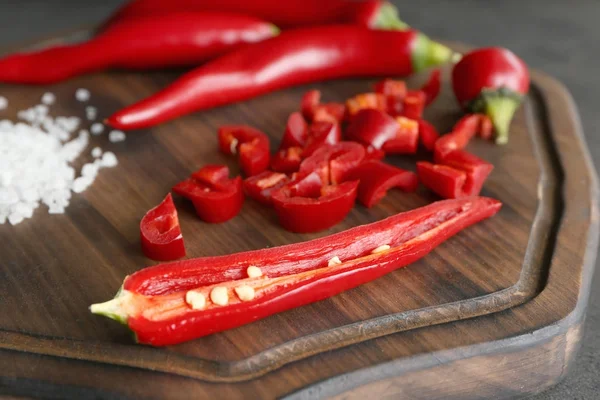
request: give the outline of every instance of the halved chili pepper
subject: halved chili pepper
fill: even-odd
[[[530,81],[529,73],[526,63],[509,50],[501,48],[482,48],[466,54],[453,68],[452,75],[452,84],[454,93],[461,107],[472,113],[483,113],[490,117],[496,132],[496,144],[504,144],[508,142],[509,128],[513,115],[523,100],[529,89]]]
[[[429,105],[438,97],[441,90],[441,69],[435,69],[431,74],[428,80],[420,90],[425,93],[426,99],[424,105],[427,106]]]
[[[455,150],[446,154],[442,164],[433,164],[426,162],[421,162],[417,163],[417,169],[419,178],[424,185],[439,195],[444,198],[455,198],[478,195],[485,181],[493,169],[493,165],[463,150]]]
[[[220,127],[218,131],[219,147],[224,154],[231,155],[236,155],[239,151],[239,160],[242,169],[247,176],[252,176],[262,172],[269,167],[270,159],[270,145],[268,137],[262,132],[254,128],[244,125],[228,125]]]
[[[266,205],[272,205],[271,192],[287,184],[290,180],[286,174],[269,171],[265,171],[260,174],[248,178],[244,180],[243,185],[245,193],[250,197],[259,202]]]
[[[283,228],[292,232],[305,233],[322,231],[331,227],[343,220],[353,207],[357,192],[358,181],[347,182],[337,185],[323,185],[318,172],[313,172],[308,175],[277,190],[272,193],[272,198],[279,221]]]
[[[439,137],[439,133],[437,131],[435,127],[425,120],[421,119],[419,122],[419,135],[420,141],[425,148],[430,151],[433,151],[435,147],[435,144]]]
[[[357,197],[358,201],[369,208],[378,203],[387,193],[389,189],[396,187],[405,192],[413,192],[417,189],[418,183],[418,176],[413,172],[401,169],[379,161],[367,161],[354,169],[348,174],[347,179],[352,180],[359,180],[358,192]]]
[[[422,116],[426,101],[427,98],[426,93],[420,90],[415,91],[409,91],[403,100],[403,104],[402,108],[401,115],[408,118],[417,120],[422,119]]]
[[[140,223],[140,233],[142,250],[146,257],[159,261],[166,261],[175,260],[185,256],[186,252],[176,209],[173,202],[170,192],[160,204],[146,213]]]
[[[126,130],[152,126],[192,112],[245,100],[262,94],[300,84],[346,77],[405,75],[448,61],[452,55],[451,50],[412,30],[402,31],[372,30],[361,27],[340,25],[291,30],[284,32],[279,36],[235,51],[203,65],[197,69],[184,75],[171,85],[160,92],[111,116],[108,121],[111,126]]]
[[[362,110],[372,109],[375,110],[379,110],[383,112],[387,110],[387,104],[385,96],[379,93],[362,93],[364,94],[359,94],[351,98],[346,101],[346,110],[349,118],[352,118]]]
[[[271,169],[276,172],[289,173],[297,172],[303,159],[303,155],[304,149],[300,147],[290,147],[285,149],[279,150],[271,159]]]
[[[441,137],[435,142],[434,151],[434,159],[436,163],[441,164],[443,163],[445,155],[452,151],[464,149],[471,139],[476,134],[480,127],[481,114],[470,114],[463,117],[455,124],[450,133]]]
[[[109,68],[148,69],[190,65],[194,66],[244,45],[266,39],[278,35],[278,29],[270,23],[245,15],[212,12],[204,13],[181,12],[124,21],[114,25],[88,41],[76,44],[56,46],[37,51],[10,55],[0,60],[0,82],[35,84],[46,84],[60,81],[82,74]]]
[[[391,4],[385,1],[371,0],[362,1],[344,0],[329,0],[325,2],[318,0],[288,0],[284,1],[274,0],[199,0],[135,0],[129,2],[117,11],[104,26],[109,26],[119,20],[160,15],[181,11],[203,12],[208,11],[217,11],[234,12],[254,16],[277,23],[286,28],[316,25],[328,25],[336,23],[356,24],[371,28],[382,29],[407,29],[406,25],[399,19],[397,9]]]
[[[299,171],[300,175],[307,175],[312,172],[317,172],[321,180],[324,185],[341,183],[347,180],[346,177],[351,171],[362,163],[366,155],[365,147],[355,142],[343,142],[330,146],[323,146],[317,150],[309,157],[304,160],[300,166]]]
[[[193,202],[197,215],[203,220],[210,223],[218,223],[227,221],[237,215],[241,209],[244,198],[242,188],[242,181],[240,176],[233,179],[228,179],[229,171],[228,167],[221,165],[207,165],[196,172],[188,179],[175,185],[172,190],[179,195]]]
[[[496,214],[502,205],[498,200],[481,197],[440,201],[418,209],[395,215],[386,219],[311,241],[224,256],[199,258],[159,265],[143,269],[125,278],[122,287],[114,299],[89,307],[92,313],[103,315],[127,325],[134,332],[137,342],[157,346],[171,345],[243,325],[280,312],[321,300],[373,280],[423,257],[444,241],[467,227]]]
[[[383,144],[382,149],[386,154],[414,154],[417,152],[419,135],[419,124],[417,120],[404,117],[396,117],[395,121],[398,126],[395,138],[388,140]]]
[[[306,143],[302,156],[306,158],[313,154],[317,149],[324,145],[333,145],[339,143],[341,140],[341,132],[340,125],[337,123],[319,121],[311,123]]]
[[[293,112],[288,118],[285,131],[279,148],[280,150],[289,148],[290,147],[304,147],[307,138],[308,132],[308,126],[303,116],[298,112]]]

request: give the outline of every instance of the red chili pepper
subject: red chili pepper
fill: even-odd
[[[109,25],[118,20],[136,18],[143,16],[155,16],[180,11],[218,11],[233,12],[255,16],[277,23],[286,28],[316,25],[328,25],[338,23],[363,25],[367,27],[381,29],[406,29],[407,27],[398,17],[397,9],[388,2],[372,0],[361,1],[345,0],[329,0],[325,2],[317,0],[287,0],[283,2],[278,0],[206,0],[202,1],[194,0],[136,0],[130,2],[117,11],[104,26]]]
[[[320,104],[321,93],[317,90],[310,90],[304,94],[301,103],[301,110],[303,117],[310,121],[322,121],[336,123],[340,123],[343,119],[345,115],[345,107],[343,104],[332,102],[324,104]]]
[[[423,112],[426,102],[427,96],[424,91],[419,90],[417,91],[409,91],[403,101],[403,103],[401,115],[408,118],[417,120],[422,119]]]
[[[480,115],[476,114],[470,114],[461,118],[455,125],[450,133],[439,138],[435,143],[434,159],[436,163],[441,164],[444,162],[445,155],[454,150],[460,150],[466,147],[468,143],[477,132],[480,126]]]
[[[89,41],[72,45],[62,45],[28,53],[11,55],[0,60],[0,82],[35,84],[46,84],[58,82],[79,75],[108,68],[147,69],[180,66],[196,65],[226,53],[245,44],[259,41],[278,35],[278,29],[270,23],[244,15],[212,12],[208,13],[178,13],[124,21],[114,25]]]
[[[282,140],[279,150],[290,148],[288,147],[304,147],[308,133],[308,126],[305,120],[302,115],[298,112],[293,112],[288,118],[285,131]]]
[[[396,123],[398,127],[395,138],[387,141],[383,144],[382,149],[386,154],[415,154],[417,151],[419,135],[419,125],[418,121],[403,117],[396,117]]]
[[[332,146],[323,146],[317,150],[309,157],[304,160],[300,166],[299,173],[302,177],[316,171],[324,185],[333,184],[338,184],[348,180],[346,177],[351,171],[362,163],[366,154],[365,148],[360,144],[352,142],[342,142]]]
[[[339,143],[341,140],[341,132],[340,125],[336,123],[318,121],[311,124],[306,143],[302,156],[306,158],[313,154],[317,149],[324,145],[333,145]]]
[[[346,101],[346,107],[347,113],[349,117],[353,117],[361,111],[370,109],[374,110],[378,110],[384,112],[387,110],[387,104],[386,97],[379,93],[365,93],[354,96]]]
[[[276,37],[235,51],[208,63],[185,75],[162,91],[113,115],[107,122],[118,129],[136,129],[155,125],[192,112],[245,100],[262,94],[296,85],[344,77],[406,75],[445,62],[451,58],[452,51],[413,30],[401,31],[372,30],[356,26],[325,26],[287,31]]]
[[[309,121],[312,121],[316,107],[320,104],[321,94],[320,90],[310,90],[303,95],[301,102],[301,112],[305,119]]]
[[[279,221],[283,228],[290,231],[300,233],[318,232],[330,228],[344,219],[353,207],[356,198],[358,182],[354,181],[331,186],[323,184],[317,172],[313,172],[308,175],[273,192],[272,198]]]
[[[426,162],[421,162],[417,163],[417,169],[419,178],[424,185],[439,195],[444,198],[455,198],[478,195],[486,179],[493,169],[493,165],[471,154],[461,150],[455,150],[448,153],[443,160],[445,164],[433,164]]]
[[[362,143],[375,149],[381,149],[386,142],[396,138],[399,128],[398,122],[392,117],[380,110],[374,109],[364,109],[356,113],[349,123],[345,133],[348,139]]]
[[[407,87],[405,82],[403,81],[389,79],[385,79],[375,84],[375,91],[385,96],[386,100],[386,111],[391,115],[401,115],[404,103],[403,102],[407,94]]]
[[[239,160],[242,169],[247,176],[252,176],[261,173],[269,167],[270,159],[270,145],[268,137],[262,132],[254,128],[244,125],[229,125],[220,127],[218,131],[219,147],[224,154],[231,155],[239,154]]]
[[[273,191],[282,187],[290,181],[286,174],[269,171],[265,171],[262,173],[251,177],[244,180],[243,185],[245,193],[250,197],[259,202],[266,205],[272,205],[271,194]]]
[[[493,132],[493,125],[491,119],[486,115],[481,114],[480,122],[479,135],[482,138],[488,140],[486,139],[491,139]]]
[[[290,147],[286,149],[280,150],[272,157],[271,162],[271,169],[276,172],[289,173],[297,172],[303,159],[302,155],[304,151],[301,147]]]
[[[383,150],[376,149],[370,146],[365,146],[365,148],[366,152],[364,161],[373,160],[382,160],[385,156],[385,152],[381,151]]]
[[[113,300],[90,306],[91,312],[109,317],[127,325],[133,331],[138,342],[155,346],[171,345],[240,326],[283,311],[318,301],[371,281],[399,268],[419,260],[441,243],[467,227],[496,214],[501,206],[500,202],[491,198],[475,197],[462,199],[441,201],[370,224],[361,226],[311,241],[224,256],[199,258],[159,265],[143,269],[125,278],[121,289]]]
[[[141,221],[140,226],[141,245],[144,254],[149,258],[159,261],[169,261],[184,257],[186,253],[183,239],[176,209],[173,202],[170,192],[161,203],[156,207],[147,212]]]
[[[428,81],[426,83],[420,90],[426,95],[425,106],[429,105],[438,97],[441,90],[441,69],[435,69],[431,74]]]
[[[419,122],[419,137],[421,142],[425,148],[429,151],[434,151],[435,144],[439,137],[439,133],[437,131],[435,127],[425,120],[421,119]]]
[[[244,198],[242,188],[242,181],[240,176],[233,179],[228,179],[229,171],[228,167],[220,165],[207,165],[192,175],[192,177],[174,186],[172,190],[179,195],[193,202],[197,215],[203,220],[210,223],[218,223],[227,221],[237,215],[241,209]]]
[[[530,78],[527,66],[518,56],[506,49],[500,48],[486,48],[476,50],[466,55],[453,67],[452,76],[452,84],[455,95],[460,105],[470,113],[485,113],[491,120],[496,132],[496,144],[504,144],[508,142],[509,128],[513,115],[529,90]]]
[[[401,169],[379,161],[367,161],[354,169],[346,178],[350,180],[359,180],[359,184],[357,197],[358,201],[367,207],[370,208],[379,202],[387,193],[389,189],[396,187],[406,192],[413,192],[417,189],[418,183],[417,175],[413,172]]]

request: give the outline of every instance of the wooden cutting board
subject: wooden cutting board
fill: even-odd
[[[118,154],[119,167],[102,171],[93,186],[82,195],[75,195],[65,215],[53,216],[40,208],[32,219],[17,226],[0,225],[0,394],[69,398],[274,398],[304,399],[330,397],[341,399],[360,398],[460,399],[517,397],[542,391],[564,377],[579,347],[598,239],[597,179],[591,164],[574,104],[564,86],[542,73],[534,72],[531,93],[513,121],[510,144],[501,148],[478,138],[468,149],[496,166],[481,195],[497,198],[505,204],[497,216],[465,230],[413,265],[330,299],[276,315],[242,327],[176,346],[158,349],[134,344],[124,326],[89,313],[88,305],[112,298],[126,275],[151,264],[139,251],[139,222],[144,213],[163,198],[171,186],[205,163],[226,163],[237,173],[236,161],[217,152],[216,130],[221,124],[246,123],[267,132],[276,147],[288,115],[298,108],[302,94],[310,88],[321,89],[326,101],[340,101],[356,93],[369,91],[374,80],[345,80],[293,88],[239,104],[195,114],[149,130],[129,133],[125,143],[110,144],[105,133],[91,142]],[[306,236],[281,230],[272,211],[248,199],[240,215],[225,224],[211,225],[199,221],[187,201],[176,200],[189,257],[219,255],[312,239],[425,205],[437,199],[423,187],[414,195],[393,191],[371,211],[358,205],[343,222],[328,231]],[[73,99],[76,88],[89,88],[101,118],[154,92],[175,79],[179,72],[133,73],[115,72],[90,75],[50,87],[0,86],[0,93],[10,99],[10,108],[0,114],[1,119],[36,103],[47,89],[58,95],[53,114],[85,116],[85,105]],[[442,95],[425,114],[443,132],[461,116],[446,79]],[[421,153],[415,157],[392,157],[387,161],[412,170],[416,160],[430,157]],[[408,80],[410,87],[418,87],[427,76],[421,74]],[[73,40],[68,34],[39,45]]]

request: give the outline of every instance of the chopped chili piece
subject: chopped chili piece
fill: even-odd
[[[387,193],[389,189],[396,187],[406,192],[414,192],[418,185],[418,180],[417,175],[413,172],[401,169],[382,162],[373,160],[365,162],[349,173],[347,179],[352,180],[359,180],[359,184],[357,197],[358,201],[369,208],[378,203]]]
[[[271,169],[277,172],[290,173],[297,172],[299,168],[302,161],[302,155],[305,150],[300,147],[290,147],[279,151],[272,157],[271,162]]]
[[[435,144],[439,137],[439,134],[435,127],[425,120],[421,119],[419,122],[419,135],[420,141],[425,148],[430,151],[433,151],[435,147]]]
[[[394,116],[401,115],[404,105],[403,101],[407,94],[407,90],[406,83],[403,81],[388,79],[378,82],[375,86],[375,91],[385,96],[386,102],[386,110],[389,114]]]
[[[333,145],[339,143],[341,140],[341,132],[340,125],[337,123],[325,122],[321,121],[312,123],[310,127],[305,147],[302,156],[304,157],[308,157],[316,151],[320,147],[324,145]]]
[[[376,149],[370,146],[365,146],[366,153],[365,154],[365,161],[370,160],[381,160],[385,158],[385,154],[382,150]]]
[[[207,257],[163,264],[143,269],[125,278],[121,289],[113,300],[89,307],[92,313],[103,315],[127,325],[133,331],[138,342],[155,346],[171,345],[243,325],[289,309],[319,301],[378,278],[390,272],[419,260],[441,243],[467,227],[496,214],[502,205],[499,201],[481,196],[461,199],[441,201],[376,222],[310,241],[217,257]]]
[[[355,115],[360,111],[366,109],[374,109],[384,111],[387,109],[387,104],[385,96],[379,93],[365,93],[354,96],[346,101],[346,110],[350,118]]]
[[[358,181],[347,182],[332,186],[323,184],[317,172],[313,172],[308,175],[273,192],[272,195],[273,203],[281,225],[287,230],[300,233],[318,232],[329,228],[343,220],[353,207],[357,192]]]
[[[218,223],[227,221],[237,215],[241,209],[244,198],[242,188],[242,181],[240,176],[233,179],[228,179],[229,171],[227,166],[213,165],[207,165],[192,175],[192,177],[174,186],[172,190],[177,194],[192,201],[198,216],[203,220],[210,223]]]
[[[444,164],[451,167],[464,171],[467,175],[466,181],[462,190],[465,196],[473,196],[479,194],[484,183],[493,169],[493,165],[479,158],[472,154],[462,150],[456,150],[447,154],[444,160]]]
[[[441,69],[435,69],[430,75],[429,79],[421,89],[422,92],[426,94],[425,106],[429,105],[438,97],[441,90]]]
[[[317,90],[310,90],[304,94],[301,104],[301,111],[303,116],[309,121],[323,121],[327,122],[338,123],[342,121],[345,115],[345,106],[342,104],[333,102],[322,104],[320,102],[321,96],[321,92]]]
[[[381,149],[386,142],[397,137],[399,126],[397,121],[392,117],[380,110],[374,109],[364,109],[356,113],[349,123],[345,133],[347,138],[361,143],[365,145],[370,146],[375,149]]]
[[[422,91],[408,91],[406,96],[403,101],[403,105],[401,115],[408,118],[417,120],[422,119],[422,116],[425,105],[426,98],[426,94]]]
[[[418,121],[403,117],[396,117],[395,121],[398,127],[395,138],[388,140],[383,144],[382,149],[385,153],[398,154],[413,154],[417,152],[419,133],[419,125]]]
[[[305,119],[311,122],[314,116],[315,108],[320,104],[321,92],[318,90],[310,90],[303,95],[301,102],[301,112]]]
[[[307,175],[312,172],[317,172],[321,179],[324,185],[331,184],[337,184],[345,181],[347,174],[363,162],[366,154],[365,149],[362,145],[352,142],[342,142],[332,146],[324,146],[315,151],[312,155],[304,160],[301,165],[299,171],[300,175]]]
[[[228,155],[236,155],[239,151],[239,161],[242,169],[247,176],[252,176],[262,172],[269,167],[270,159],[270,145],[268,137],[262,132],[254,128],[244,125],[228,125],[220,127],[218,131],[219,145],[222,152]]]
[[[143,252],[148,258],[159,261],[169,261],[178,259],[184,257],[186,253],[185,249],[177,212],[173,202],[170,192],[160,204],[146,213],[140,223],[140,228],[141,244]]]
[[[244,180],[243,185],[245,193],[250,197],[259,202],[266,205],[272,205],[271,195],[272,191],[282,187],[290,181],[286,174],[269,171],[265,171],[260,174],[248,178]]]
[[[290,147],[304,147],[307,138],[308,132],[308,126],[305,120],[302,115],[298,112],[293,112],[288,118],[285,131],[279,148],[280,150],[289,148]]]
[[[493,134],[493,124],[491,120],[487,115],[481,114],[480,115],[480,121],[479,136],[484,139],[491,139]]]
[[[477,133],[480,123],[480,118],[478,114],[471,114],[463,117],[457,122],[450,133],[443,136],[438,139],[435,144],[434,157],[435,163],[442,164],[446,154],[454,150],[460,150],[466,147],[471,138]]]

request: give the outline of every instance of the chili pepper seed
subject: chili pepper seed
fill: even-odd
[[[240,300],[244,301],[248,301],[253,300],[255,296],[255,292],[253,288],[249,286],[245,285],[238,287],[234,289],[236,293]]]
[[[253,278],[261,277],[263,275],[261,269],[255,266],[249,266],[247,269],[247,271],[248,277]]]
[[[375,249],[370,253],[374,254],[377,254],[382,253],[387,251],[391,249],[390,245],[385,244],[385,245],[380,246]]]
[[[230,150],[231,154],[236,154],[237,150],[238,140],[234,138],[233,138],[230,144]]]
[[[186,293],[185,299],[187,304],[191,306],[192,309],[197,310],[201,310],[205,308],[206,306],[206,301],[205,296],[201,293],[191,290]]]
[[[220,286],[216,286],[218,287],[213,288],[210,293],[210,298],[213,303],[222,306],[224,306],[228,304],[229,300],[228,292],[226,287]]]
[[[342,262],[338,256],[335,256],[329,260],[328,263],[328,267],[330,267],[342,264]]]

